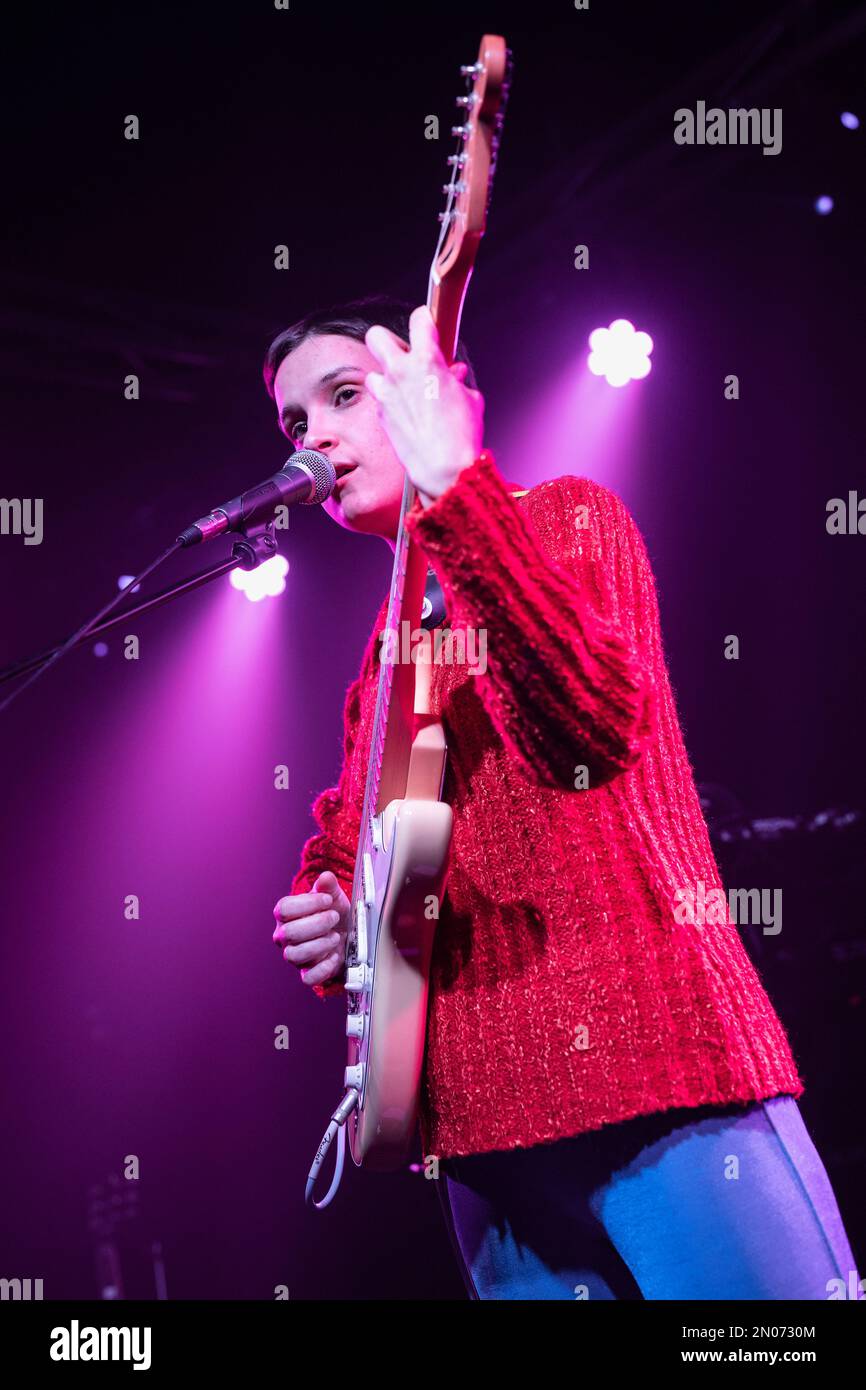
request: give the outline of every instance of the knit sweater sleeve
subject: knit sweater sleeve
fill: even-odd
[[[621,500],[608,489],[585,478],[563,476],[533,489],[531,513],[511,495],[487,450],[425,510],[417,499],[405,522],[435,568],[445,595],[450,625],[486,631],[486,669],[477,673],[478,691],[492,723],[527,777],[540,784],[574,791],[579,768],[586,767],[589,786],[602,784],[636,766],[655,731],[656,715],[653,650],[658,628],[657,600],[650,564],[640,532]]]

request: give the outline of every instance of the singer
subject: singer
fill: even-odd
[[[421,1118],[423,1151],[440,1159],[439,1197],[470,1297],[485,1299],[829,1299],[859,1286],[853,1258],[829,1180],[796,1104],[804,1088],[786,1033],[732,923],[697,925],[673,909],[699,883],[723,893],[678,719],[663,648],[654,578],[642,536],[623,502],[605,486],[566,474],[527,490],[505,483],[483,438],[484,403],[464,348],[448,366],[428,310],[374,297],[309,315],[278,336],[267,351],[263,376],[287,438],[330,457],[339,479],[324,508],[339,526],[395,544],[405,472],[418,493],[406,523],[438,579],[451,626],[487,632],[488,661],[483,674],[436,668],[430,706],[446,728],[449,751],[444,795],[455,813],[449,876],[435,936]],[[306,844],[290,892],[276,904],[274,941],[320,997],[341,994],[351,887],[372,721],[383,605],[345,702],[344,761],[337,785],[321,793],[312,808],[318,830]]]

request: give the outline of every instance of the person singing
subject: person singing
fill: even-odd
[[[485,667],[434,666],[429,707],[444,726],[449,750],[443,795],[454,810],[449,873],[434,940],[420,1122],[424,1154],[439,1159],[437,1191],[470,1297],[486,1299],[821,1299],[860,1296],[857,1271],[831,1186],[796,1103],[804,1090],[789,1040],[728,913],[694,911],[724,894],[680,726],[663,647],[655,583],[644,540],[626,506],[610,489],[568,472],[527,490],[505,483],[483,438],[484,403],[463,345],[448,366],[428,309],[376,296],[309,314],[273,340],[263,370],[286,437],[329,456],[339,479],[324,508],[338,526],[394,544],[406,474],[418,493],[405,522],[441,590],[450,627],[486,637]],[[342,994],[352,881],[369,751],[386,595],[344,705],[344,761],[337,781],[312,806],[318,830],[306,843],[289,893],[276,903],[274,940],[307,985],[323,998]]]

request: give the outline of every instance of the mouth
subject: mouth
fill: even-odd
[[[351,464],[336,464],[335,469],[337,474],[337,478],[334,487],[334,492],[339,492],[346,477],[356,469],[357,465]]]

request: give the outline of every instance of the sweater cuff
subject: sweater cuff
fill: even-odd
[[[466,486],[478,488],[480,475],[492,476],[504,487],[495,466],[494,454],[489,450],[483,449],[470,466],[463,468],[448,488],[430,503],[429,507],[424,507],[417,492],[412,506],[406,516],[406,524],[408,529],[414,530],[420,519],[445,519],[457,496],[459,506],[462,493],[465,498]]]
[[[503,504],[508,508],[517,507],[496,467],[493,453],[485,448],[471,465],[461,470],[454,482],[425,509],[417,495],[405,519],[406,529],[412,539],[421,545],[432,561],[441,553],[450,560],[454,546],[465,549],[468,538],[483,540],[484,529],[499,534],[496,512]],[[438,576],[445,586],[456,576],[453,565],[449,562],[447,574]],[[466,572],[473,572],[470,564]]]
[[[419,543],[436,571],[447,601],[458,605],[463,598],[475,610],[488,585],[479,572],[479,557],[508,555],[507,566],[513,578],[526,567],[531,572],[545,562],[525,513],[497,469],[493,453],[486,448],[429,507],[424,508],[417,496],[405,519],[406,529],[412,540]]]

